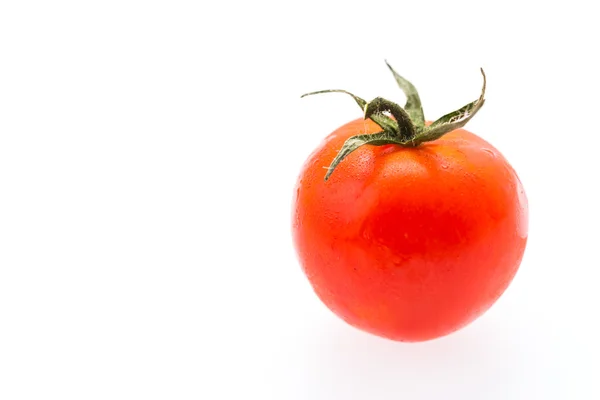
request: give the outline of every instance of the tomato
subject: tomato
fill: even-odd
[[[411,138],[407,137],[394,143],[379,142],[359,146],[346,155],[324,180],[325,171],[356,136],[374,135],[383,131],[382,127],[371,119],[358,119],[344,125],[329,135],[309,157],[300,172],[293,203],[293,239],[302,268],[317,295],[326,306],[350,325],[385,338],[401,341],[423,341],[446,335],[466,325],[490,308],[506,289],[518,270],[527,242],[528,207],[525,193],[517,174],[498,150],[481,138],[461,128],[453,129],[437,138],[414,145],[407,145]],[[415,116],[415,106],[406,105],[405,114]],[[421,130],[427,130],[427,124],[421,123]]]

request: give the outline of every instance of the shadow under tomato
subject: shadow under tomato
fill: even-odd
[[[376,400],[395,399],[509,399],[522,398],[523,381],[528,375],[526,369],[532,367],[520,349],[520,343],[484,324],[475,324],[446,337],[422,343],[400,343],[379,338],[348,327],[341,323],[333,323],[322,331],[315,348],[308,356],[307,367],[303,372],[306,391],[304,395],[314,399],[325,398],[322,393],[327,393],[330,399],[372,399]]]

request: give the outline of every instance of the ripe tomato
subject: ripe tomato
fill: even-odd
[[[402,341],[423,341],[446,335],[468,324],[488,309],[506,289],[519,267],[527,241],[528,206],[524,190],[514,170],[498,150],[481,138],[461,128],[452,129],[441,137],[411,147],[405,139],[391,144],[380,141],[355,148],[332,170],[328,180],[324,179],[325,170],[356,135],[373,135],[382,131],[382,127],[371,119],[358,119],[344,125],[329,135],[310,156],[302,168],[297,184],[293,205],[293,240],[303,269],[317,295],[334,313],[353,326],[390,339]],[[405,113],[414,116],[415,107],[407,104]]]

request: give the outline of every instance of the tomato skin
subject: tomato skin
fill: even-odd
[[[344,125],[327,137],[304,164],[297,183],[293,206],[292,234],[299,261],[315,292],[325,305],[349,324],[377,335],[399,341],[423,341],[446,335],[468,324],[488,309],[508,287],[519,267],[527,241],[528,207],[525,193],[517,175],[502,155],[486,141],[463,129],[456,130],[433,142],[425,143],[416,148],[404,148],[398,145],[362,146],[341,162],[328,180],[324,181],[324,173],[347,138],[356,134],[377,132],[381,129],[370,120],[359,119]]]

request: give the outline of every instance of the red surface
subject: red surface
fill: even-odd
[[[527,241],[527,200],[517,175],[501,154],[486,141],[467,131],[460,129],[412,150],[395,145],[361,147],[340,163],[327,182],[323,179],[327,168],[348,137],[361,133],[373,133],[381,129],[371,121],[360,119],[343,126],[326,138],[305,163],[298,180],[293,207],[293,238],[302,267],[319,298],[334,312],[353,326],[390,339],[405,341],[422,341],[445,335],[471,322],[489,308],[506,289],[518,269]]]

